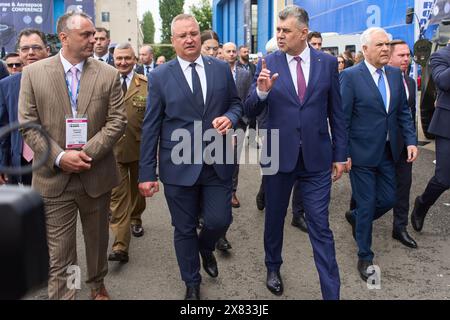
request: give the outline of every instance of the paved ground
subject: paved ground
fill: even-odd
[[[335,236],[337,256],[341,277],[341,295],[343,299],[450,299],[450,192],[445,193],[431,210],[422,233],[418,234],[409,228],[410,233],[420,245],[417,250],[407,248],[391,238],[392,224],[392,211],[374,224],[373,239],[374,262],[381,267],[381,290],[368,290],[366,284],[360,280],[356,267],[356,246],[351,234],[351,229],[344,217],[351,193],[348,175],[333,186],[330,210],[330,223]],[[286,221],[282,273],[285,285],[285,294],[281,297],[275,297],[265,287],[265,275],[263,241],[264,214],[256,209],[255,198],[259,185],[259,170],[257,166],[246,166],[241,169],[239,195],[242,207],[234,211],[234,219],[228,237],[234,248],[228,256],[218,253],[219,277],[214,280],[203,272],[202,297],[211,299],[321,299],[317,273],[313,262],[311,246],[307,235],[290,225],[290,208]],[[148,207],[143,216],[145,231],[144,237],[132,240],[129,264],[110,263],[106,284],[113,299],[181,299],[184,295],[184,286],[180,279],[173,246],[173,233],[166,203],[162,193],[148,201]],[[423,149],[415,166],[411,202],[423,189],[434,170],[433,143]],[[83,274],[85,265],[83,238],[79,227],[78,244],[79,259]],[[26,299],[45,299],[46,291],[40,290],[29,295]],[[84,284],[78,298],[87,299],[88,291]]]

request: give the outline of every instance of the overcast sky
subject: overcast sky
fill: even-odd
[[[140,20],[145,12],[150,11],[152,14],[155,21],[155,41],[157,44],[160,40],[161,30],[161,22],[159,14],[159,0],[137,0],[138,6],[138,12]],[[191,5],[200,3],[202,1],[196,0],[185,0],[185,4],[184,9],[187,14]]]

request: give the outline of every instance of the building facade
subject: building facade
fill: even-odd
[[[94,19],[96,27],[103,27],[110,30],[112,44],[124,42],[130,42],[136,52],[143,42],[143,34],[140,21],[138,17],[137,0],[54,0],[54,11],[55,31],[56,29],[56,20],[67,10],[74,9],[78,9],[83,11],[90,15]]]

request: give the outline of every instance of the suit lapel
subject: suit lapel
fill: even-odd
[[[214,92],[214,79],[213,68],[212,63],[210,59],[202,56],[205,69],[207,87],[206,102],[203,114],[205,114],[206,111],[208,107],[211,102],[212,96],[212,92]]]
[[[280,51],[278,51],[277,56],[278,54],[278,59],[276,59],[278,66],[281,81],[285,87],[285,88],[293,100],[300,104],[300,102],[298,96],[296,92],[295,87],[292,81],[291,73],[287,62],[286,54]]]
[[[140,90],[139,89],[137,86],[136,77],[138,77],[134,74],[132,78],[131,82],[124,99],[126,101],[136,93]]]
[[[401,88],[394,88],[395,82],[395,81],[393,78],[391,70],[389,68],[385,67],[386,77],[387,78],[390,92],[390,100],[389,104],[388,113],[391,113],[393,110],[393,92],[398,92],[403,89],[404,91],[404,86],[402,81],[401,85],[402,84]]]
[[[98,72],[95,67],[95,64],[91,62],[92,58],[88,58],[85,63],[83,69],[80,81],[80,87],[78,99],[78,104],[77,113],[80,115],[84,115],[89,105],[95,85]]]
[[[170,65],[170,69],[174,78],[175,81],[179,86],[181,90],[192,106],[194,110],[198,110],[199,109],[195,107],[195,103],[193,94],[187,82],[184,74],[178,61],[179,60],[175,58],[171,64]]]
[[[68,90],[67,83],[64,70],[59,54],[54,57],[49,59],[49,63],[45,64],[45,69],[53,87],[53,94],[58,98],[59,103],[63,109],[65,115],[72,115],[72,112]]]
[[[318,81],[318,79],[321,73],[322,65],[321,61],[317,54],[314,50],[310,48],[310,68],[308,84],[305,95],[302,105],[304,105],[314,91],[315,85]]]
[[[377,98],[377,106],[380,108],[386,113],[386,110],[383,99],[380,92],[373,79],[372,75],[371,75],[369,70],[364,62],[363,62],[358,65],[360,65],[360,69],[361,75],[364,80],[371,91],[374,92]]]

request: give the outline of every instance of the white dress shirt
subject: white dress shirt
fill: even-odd
[[[71,64],[68,60],[64,58],[63,53],[62,49],[60,52],[60,58],[64,69],[65,75],[66,80],[70,87],[72,84],[72,73],[70,70],[74,65]],[[84,67],[85,61],[83,61],[74,66],[79,70],[78,76],[80,81],[82,72]],[[63,150],[58,156],[55,161],[55,165],[59,167],[60,165],[60,160],[65,153]],[[75,118],[77,115],[77,108],[76,104],[75,106],[71,104],[73,115]],[[81,84],[79,81],[79,85],[82,85]]]
[[[303,73],[305,80],[306,86],[308,86],[309,80],[310,69],[311,65],[310,50],[309,46],[306,47],[299,56],[301,59],[301,65]],[[297,72],[297,62],[294,58],[296,57],[286,53],[286,57],[291,76],[297,95],[298,95]],[[261,92],[257,87],[257,93],[260,100],[265,100],[270,92]]]
[[[377,68],[372,65],[366,60],[364,60],[364,62],[369,70],[374,82],[378,89],[378,83],[380,75],[376,72],[377,70]],[[386,88],[387,104],[387,106],[385,106],[387,109],[388,110],[390,103],[390,90],[388,80],[386,76],[385,69],[386,68],[382,67],[383,75]]]
[[[94,54],[94,59],[98,60],[102,59],[104,62],[108,62],[109,57],[109,53],[106,53],[104,56],[100,57],[98,57],[98,56]]]
[[[196,66],[196,70],[198,74],[201,84],[204,102],[206,105],[207,85],[204,63],[201,55],[195,60]],[[185,60],[177,56],[178,61],[181,67],[182,71],[191,90],[193,93],[192,78],[192,71],[190,65],[191,62]]]
[[[129,89],[132,79],[134,75],[134,70],[132,70],[127,76],[126,80],[127,88],[128,89]],[[122,73],[120,77],[121,77],[120,82],[121,80],[121,85],[123,84],[124,78],[123,80],[123,76]]]

